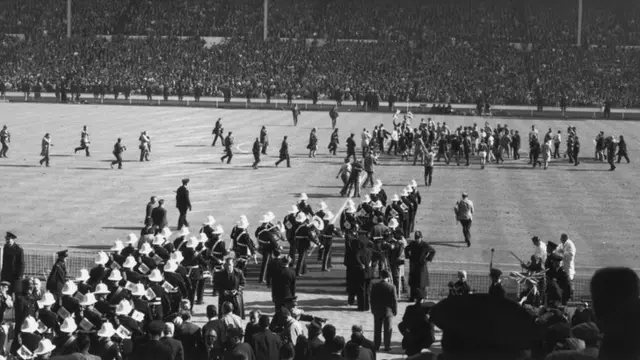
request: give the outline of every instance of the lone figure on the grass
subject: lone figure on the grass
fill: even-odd
[[[1,131],[0,129],[0,143],[2,147],[0,151],[0,157],[8,158],[6,154],[9,149],[8,143],[9,144],[11,139],[11,135],[8,130],[7,125],[4,125],[2,129]]]
[[[224,162],[226,158],[227,159],[227,163],[228,165],[233,157],[233,153],[234,139],[232,135],[232,132],[230,131],[227,136],[224,140],[225,154],[222,158],[221,156],[221,161]]]
[[[143,131],[140,136],[139,138],[140,144],[139,148],[140,150],[140,162],[147,161],[149,161],[149,156],[151,151],[150,136],[147,135],[146,131]]]
[[[118,169],[122,169],[122,157],[121,157],[123,152],[126,151],[126,146],[123,145],[122,142],[121,138],[118,138],[116,143],[114,146],[113,154],[115,157],[117,159],[111,162],[111,169],[112,167],[112,170],[114,165],[118,164]]]
[[[293,118],[293,122],[294,126],[297,126],[298,122],[298,117],[300,114],[301,113],[299,109],[297,104],[295,104],[291,109]]]
[[[75,148],[74,153],[74,154],[81,150],[85,150],[86,156],[90,157],[89,143],[90,144],[88,129],[87,131],[87,127],[85,124],[81,133],[80,147]]]
[[[258,137],[256,139],[253,145],[252,152],[254,157],[254,161],[253,166],[252,164],[253,169],[258,169],[258,165],[260,162],[260,157],[262,146]]]
[[[291,167],[290,164],[289,145],[287,141],[288,136],[284,136],[279,152],[279,159],[275,164],[276,168],[281,162],[286,160],[287,164],[287,167]]]
[[[39,162],[41,166],[45,163],[47,168],[48,166],[49,168],[49,151],[51,146],[53,146],[50,135],[49,133],[46,133],[42,140],[41,145],[41,153],[40,155],[44,157]]]
[[[187,187],[190,180],[187,178],[182,179],[182,186],[177,189],[176,194],[176,206],[179,211],[179,216],[177,229],[181,230],[183,226],[189,227],[189,224],[187,220],[187,211],[191,211],[192,208],[189,195],[189,191]]]
[[[463,234],[467,245],[469,248],[471,245],[471,234],[470,230],[471,228],[474,211],[474,207],[472,201],[468,199],[468,195],[466,192],[462,192],[462,199],[457,202],[454,208],[454,211],[456,215],[456,221],[461,223],[462,227]]]

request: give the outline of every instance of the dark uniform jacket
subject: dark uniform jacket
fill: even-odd
[[[18,244],[14,243],[14,244],[10,246],[5,244],[3,251],[3,257],[2,268],[0,276],[0,281],[7,281],[11,283],[20,278],[24,275],[24,253],[22,248]]]
[[[62,260],[58,260],[54,265],[48,277],[46,285],[46,289],[57,297],[61,296],[61,291],[66,281],[67,276],[67,272],[66,263]]]
[[[176,208],[183,210],[185,210],[191,208],[191,206],[189,194],[189,190],[183,185],[177,189],[176,196]]]
[[[270,277],[270,281],[272,293],[272,299],[275,304],[282,304],[285,298],[295,296],[296,292],[296,278],[295,271],[284,264],[280,262],[274,262],[273,270],[268,272],[268,276]]]
[[[134,351],[134,358],[138,360],[174,360],[172,355],[173,353],[172,348],[165,344],[157,340],[152,340],[145,343],[140,344]]]

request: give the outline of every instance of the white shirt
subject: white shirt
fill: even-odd
[[[547,247],[545,243],[541,241],[540,241],[538,245],[534,245],[534,255],[541,259],[543,265],[545,263],[547,256]]]
[[[561,143],[561,134],[557,133],[559,134],[554,135],[554,143]]]
[[[397,131],[395,130],[394,130],[391,135],[391,137],[393,141],[397,141],[399,140],[399,136]]]
[[[575,245],[572,240],[568,239],[565,243],[559,246],[556,250],[557,253],[563,256],[562,266],[565,271],[568,275],[570,280],[573,280],[575,273],[575,259],[576,249]]]
[[[533,138],[537,139],[539,138],[538,135],[539,134],[537,129],[533,130],[529,133],[529,142],[531,142]]]

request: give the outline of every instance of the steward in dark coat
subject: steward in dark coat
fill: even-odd
[[[427,243],[423,241],[421,231],[416,231],[415,236],[415,240],[409,244],[405,249],[405,255],[410,264],[409,277],[408,283],[411,291],[410,298],[426,297],[426,288],[430,286],[430,281],[428,267],[428,262],[432,261],[435,255],[435,250]]]

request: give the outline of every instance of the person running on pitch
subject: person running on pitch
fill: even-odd
[[[481,167],[481,169],[484,169],[486,164],[487,156],[488,146],[485,140],[483,139],[482,139],[478,147],[478,153],[480,157]]]
[[[88,129],[87,131],[87,126],[84,126],[81,135],[80,147],[75,148],[74,153],[74,154],[81,150],[85,150],[86,156],[90,157],[89,143],[90,144]]]
[[[8,143],[9,144],[11,139],[11,135],[8,130],[6,125],[4,125],[2,130],[0,130],[0,143],[2,147],[0,151],[0,157],[8,158],[7,157],[7,152],[9,149]]]
[[[113,161],[112,160],[111,165],[112,170],[114,165],[118,164],[118,169],[122,169],[122,157],[121,157],[123,152],[126,151],[126,146],[123,145],[122,142],[121,138],[118,138],[116,143],[114,146],[113,154],[116,158],[117,159]]]

